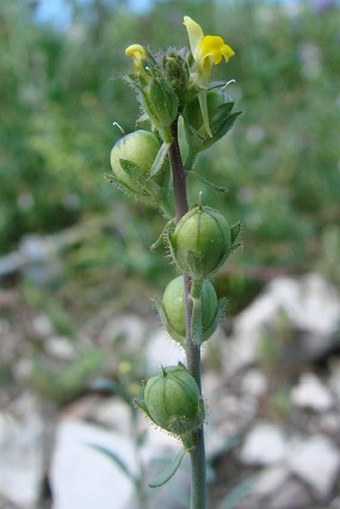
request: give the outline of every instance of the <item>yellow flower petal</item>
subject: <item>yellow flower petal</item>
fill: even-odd
[[[225,43],[222,37],[218,36],[207,35],[202,39],[199,47],[198,56],[198,62],[204,62],[205,58],[210,57],[214,64],[219,64],[224,56],[226,62],[228,62],[229,58],[235,54],[232,48]]]
[[[193,20],[188,16],[184,16],[184,20],[183,24],[185,25],[188,34],[191,52],[195,61],[197,61],[198,55],[199,47],[203,38],[204,38],[204,34],[202,29],[200,25]]]
[[[143,71],[143,67],[141,62],[143,58],[147,57],[147,53],[143,46],[139,44],[132,44],[126,48],[125,53],[126,55],[131,57],[134,61],[134,67],[136,72],[141,72]]]

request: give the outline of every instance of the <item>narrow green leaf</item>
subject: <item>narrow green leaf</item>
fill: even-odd
[[[174,462],[168,466],[165,470],[154,479],[150,482],[148,484],[149,487],[154,488],[159,487],[167,483],[174,475],[178,469],[187,451],[187,449],[183,447],[176,456]]]
[[[130,480],[133,484],[134,484],[138,483],[138,479],[133,475],[127,466],[125,462],[113,451],[103,446],[97,445],[99,444],[88,443],[87,445],[105,456],[119,468]]]
[[[225,123],[227,121],[231,114],[231,112],[234,106],[234,102],[227,102],[218,106],[214,112],[214,113],[211,120],[211,126],[213,134],[215,135]]]
[[[219,186],[206,179],[195,171],[193,170],[189,170],[191,171],[187,173],[193,175],[203,182],[212,188],[217,192],[223,193],[227,191],[227,190],[225,187]]]

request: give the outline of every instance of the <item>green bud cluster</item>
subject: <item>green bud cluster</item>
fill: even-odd
[[[186,104],[191,97],[191,92],[189,87],[190,71],[186,59],[179,53],[173,50],[169,50],[164,56],[162,64],[166,78],[177,95],[179,106],[179,112],[182,112]]]
[[[137,96],[144,112],[150,122],[153,129],[157,129],[165,142],[171,142],[171,125],[178,115],[178,106],[179,102],[175,91],[171,84],[165,75],[162,68],[149,52],[148,57],[142,60],[144,72],[129,75],[130,82],[137,91]]]

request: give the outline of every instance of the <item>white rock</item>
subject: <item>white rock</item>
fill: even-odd
[[[137,455],[130,426],[126,422],[126,430],[115,426],[109,430],[95,424],[89,424],[77,418],[64,418],[59,422],[49,475],[53,498],[53,504],[52,509],[139,509],[140,505],[136,499],[134,486],[132,482],[120,468],[103,453],[90,446],[91,444],[108,449],[118,456],[136,478],[141,474],[140,467],[142,463],[144,476],[144,485],[158,473],[150,470],[155,462],[166,459],[166,464],[170,463],[176,455],[180,448],[179,442],[169,435],[157,429],[151,429],[145,418],[141,416],[142,420],[138,425],[141,431],[150,430]],[[113,411],[117,412],[116,421],[120,421],[120,411],[125,412],[127,405],[123,408],[113,401],[110,406]],[[149,495],[153,497],[154,493],[150,491]],[[98,407],[94,405],[93,412]]]
[[[282,432],[279,428],[268,423],[263,422],[256,425],[247,436],[244,444],[241,450],[240,456],[243,463],[249,464],[270,465],[278,462],[284,458],[286,450],[286,443]]]
[[[268,382],[265,376],[261,371],[256,369],[252,369],[247,372],[242,379],[241,389],[244,393],[255,397],[259,397],[263,396],[266,392],[268,388]]]
[[[153,332],[146,346],[145,356],[148,364],[148,370],[151,374],[160,369],[161,366],[170,365],[177,365],[180,361],[186,364],[184,351],[181,346],[170,338],[166,331],[160,328]]]
[[[336,289],[317,274],[310,274],[299,280],[287,277],[274,279],[266,288],[264,292],[254,300],[252,304],[237,316],[234,322],[234,331],[230,339],[228,348],[225,355],[225,363],[231,373],[256,361],[258,357],[258,346],[268,325],[272,324],[280,313],[284,313],[292,327],[306,332],[303,345],[311,359],[329,347],[331,335],[337,330],[340,313],[340,297]]]
[[[275,465],[275,466],[267,468],[262,472],[257,483],[255,485],[253,489],[254,494],[263,497],[268,497],[284,484],[287,480],[289,476],[289,471],[286,466],[282,465]]]
[[[57,434],[55,449],[50,470],[50,480],[53,497],[53,509],[114,509],[128,509],[133,503],[134,488],[132,483],[120,469],[102,453],[94,449],[90,444],[106,448],[117,454],[133,473],[136,474],[136,466],[133,446],[130,440],[118,434],[104,430],[92,425],[86,424],[80,421],[65,420],[60,423]]]
[[[74,345],[71,339],[65,336],[53,336],[49,338],[45,344],[45,350],[47,354],[59,360],[70,361],[75,360],[76,356]]]
[[[340,509],[340,497],[337,497],[337,498],[333,500],[330,506],[330,509]]]
[[[329,381],[329,385],[333,393],[339,402],[340,402],[340,360],[335,361],[331,362],[330,366],[331,370],[331,375]]]
[[[133,352],[145,342],[145,337],[147,333],[147,327],[146,322],[141,319],[138,316],[131,314],[111,317],[107,319],[102,327],[98,336],[98,344],[106,346],[112,345],[117,338],[124,338],[124,352]]]
[[[291,395],[292,402],[297,406],[305,408],[309,408],[317,412],[323,412],[329,410],[333,405],[333,399],[331,394],[327,387],[323,385],[317,376],[311,373],[304,373],[300,378],[298,385],[292,388]]]
[[[291,479],[283,485],[279,486],[277,491],[273,497],[270,504],[270,509],[299,509],[302,507],[309,507],[312,502],[311,496],[305,486],[300,482],[294,479]]]
[[[311,486],[316,496],[321,500],[328,498],[337,478],[340,465],[340,453],[330,439],[323,435],[319,434],[310,438],[293,443],[289,449],[286,460],[292,472],[294,473]]]
[[[16,417],[4,412],[0,413],[0,449],[1,453],[0,472],[0,495],[22,509],[36,509],[39,497],[41,483],[43,475],[43,423],[39,413],[39,408],[34,398],[30,394],[25,394],[12,404],[16,412]]]
[[[52,323],[48,316],[44,314],[39,314],[32,318],[32,322],[31,323],[33,331],[33,335],[34,333],[38,338],[39,339],[45,339],[52,335],[54,332],[54,328]]]

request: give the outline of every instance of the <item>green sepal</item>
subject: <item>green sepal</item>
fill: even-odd
[[[126,185],[122,185],[120,181],[115,175],[111,174],[106,174],[105,173],[104,178],[117,189],[121,192],[130,197],[133,197],[141,201],[147,205],[153,207],[158,204],[156,202],[155,204],[155,199],[148,196],[149,195],[143,194],[139,194],[132,190],[128,187]]]
[[[162,242],[165,236],[166,237],[168,241],[168,237],[167,235],[168,233],[175,225],[176,224],[174,218],[171,218],[166,224],[163,229],[161,233],[155,242],[150,246],[150,250],[152,251],[156,249]]]
[[[151,421],[153,421],[153,420],[150,415],[146,405],[143,399],[136,397],[133,401],[136,406],[142,410]]]
[[[203,281],[201,280],[192,280],[191,289],[192,308],[191,323],[191,335],[193,343],[199,346],[203,341],[203,327],[202,304],[202,298],[201,294]]]
[[[176,332],[169,322],[165,313],[164,310],[162,302],[158,300],[155,300],[154,303],[155,308],[157,311],[160,317],[162,323],[164,327],[167,331],[171,338],[181,345],[184,349],[185,347],[185,338],[184,338]]]
[[[160,195],[161,191],[160,186],[150,179],[146,179],[145,174],[139,166],[135,163],[131,161],[124,159],[119,159],[122,168],[126,174],[140,186],[144,193],[156,198]],[[133,190],[129,190],[135,194]]]
[[[174,475],[177,471],[181,464],[184,457],[188,450],[183,446],[176,456],[173,462],[163,470],[164,471],[151,481],[147,484],[150,488],[154,488],[162,486],[168,482]]]
[[[203,336],[202,313],[202,304],[201,297],[192,298],[192,314],[191,329],[192,339],[193,343],[197,346],[201,345],[203,341]]]
[[[217,117],[214,116],[211,122],[212,130],[212,134],[211,138],[207,138],[203,141],[201,146],[200,151],[204,151],[217,142],[231,130],[237,118],[242,112],[236,112],[227,116],[228,117],[223,118],[223,107],[226,105],[220,105],[217,109],[222,111],[218,113]],[[227,106],[234,103],[226,103]]]
[[[150,172],[150,176],[151,178],[157,175],[163,168],[164,163],[168,153],[171,143],[167,142],[164,142],[161,146],[155,159],[151,167]]]
[[[192,270],[195,275],[203,273],[202,258],[202,256],[201,256],[195,252],[190,250],[188,254],[188,262],[190,266],[194,270]]]
[[[217,327],[221,319],[225,312],[226,304],[227,301],[226,298],[223,298],[218,301],[218,305],[216,313],[214,320],[210,326],[209,329],[206,330],[204,335],[203,338],[204,341],[208,340],[216,330]]]
[[[215,191],[220,193],[224,193],[228,190],[225,187],[221,186],[219,186],[205,178],[199,174],[195,171],[191,169],[189,169],[188,172],[188,174],[192,175],[199,179],[202,182],[210,187]]]
[[[212,322],[209,327],[203,331],[202,320],[202,311],[201,298],[194,298],[193,301],[192,324],[192,338],[195,345],[199,346],[210,338],[215,331],[225,311],[226,301],[225,297],[219,300],[215,316]]]
[[[231,241],[232,247],[235,243],[237,238],[238,237],[241,230],[241,222],[238,222],[231,226]]]
[[[205,90],[203,91],[198,93],[198,98],[201,111],[204,125],[206,131],[209,137],[213,136],[211,129],[209,120],[209,116],[207,100],[207,95]]]

